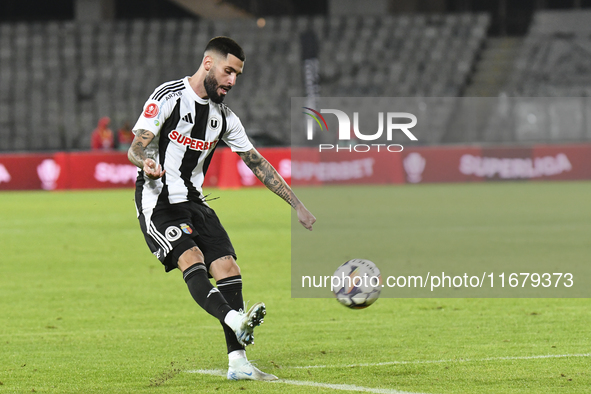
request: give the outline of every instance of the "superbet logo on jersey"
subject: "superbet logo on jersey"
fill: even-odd
[[[153,118],[158,115],[159,111],[158,105],[154,103],[150,103],[146,108],[143,114],[144,117],[149,118]]]
[[[175,142],[182,146],[188,146],[190,149],[198,151],[205,151],[214,148],[218,141],[219,140],[209,141],[205,141],[185,136],[180,134],[177,130],[173,130],[169,135],[170,140]]]
[[[384,123],[386,123],[385,131],[387,141],[392,141],[393,131],[399,131],[403,133],[412,141],[418,141],[415,136],[409,129],[417,125],[417,120],[416,116],[410,113],[402,112],[388,112],[385,117],[383,112],[378,112],[378,131],[372,134],[364,134],[359,129],[359,112],[353,112],[353,123],[345,112],[337,109],[321,109],[318,111],[308,107],[302,107],[312,113],[303,112],[309,116],[307,124],[307,139],[312,141],[314,137],[313,122],[315,120],[321,130],[329,131],[327,123],[322,113],[332,114],[336,116],[338,123],[338,130],[337,135],[339,143],[343,141],[347,142],[345,146],[329,144],[319,144],[319,151],[334,150],[338,151],[361,152],[367,152],[373,148],[378,151],[383,150],[390,152],[402,152],[403,146],[399,144],[355,144],[350,132],[353,132],[355,138],[364,141],[375,141],[382,137],[384,130]],[[410,122],[401,123],[395,122],[395,119],[405,119]]]

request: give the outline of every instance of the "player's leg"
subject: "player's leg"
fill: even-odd
[[[192,222],[198,234],[194,239],[200,249],[203,253],[211,275],[215,279],[219,290],[231,307],[237,310],[244,309],[242,293],[242,279],[240,275],[240,270],[235,260],[236,256],[234,249],[227,233],[221,224],[216,214],[211,208],[201,205],[194,205],[192,209],[193,215]],[[247,311],[242,313],[237,317],[232,317],[232,312],[222,321],[227,343],[229,363],[227,378],[233,380],[277,380],[276,376],[262,372],[251,364],[246,357],[244,346],[253,342],[253,328],[261,323],[266,312],[264,303],[256,303]]]
[[[242,280],[240,274],[240,270],[233,256],[225,256],[212,262],[210,266],[210,273],[216,281],[219,290],[231,306],[236,309],[243,306],[242,287]],[[276,380],[277,376],[263,372],[250,363],[247,358],[244,347],[239,344],[233,331],[226,324],[222,323],[226,337],[228,352],[229,363],[228,367],[227,378],[231,380]],[[258,304],[264,308],[264,304],[260,303],[255,305],[246,313],[253,313],[258,316],[253,317],[255,325],[262,323],[265,310],[256,308]]]
[[[244,309],[244,303],[242,293],[242,278],[240,274],[240,269],[232,256],[224,256],[212,262],[210,266],[210,273],[216,281],[217,288],[224,297],[228,303],[233,309],[238,310]],[[222,323],[226,339],[227,349],[228,354],[232,356],[234,351],[243,351],[244,347],[239,343],[233,330],[225,324]]]
[[[213,261],[210,265],[210,272],[212,276],[216,281],[217,287],[228,303],[234,310],[241,310],[245,309],[242,293],[242,279],[240,274],[240,270],[233,256],[224,256]],[[244,358],[244,346],[240,344],[233,329],[223,322],[222,324],[225,334],[228,353],[230,359],[240,356]],[[257,303],[250,308],[246,313],[252,317],[251,321],[252,325],[246,329],[252,338],[254,328],[262,323],[266,312],[264,303]]]
[[[216,280],[217,288],[234,310],[243,310],[244,306],[242,294],[242,279],[240,275],[240,270],[235,260],[236,256],[233,246],[227,233],[213,210],[207,206],[195,204],[191,207],[193,215],[191,221],[199,235],[194,238],[198,246],[203,252],[210,274]],[[243,351],[245,343],[249,344],[253,342],[253,329],[261,323],[266,312],[264,303],[256,303],[247,311],[243,311],[249,316],[251,325],[246,327],[242,327],[239,332],[230,324],[225,325],[222,323],[226,336],[227,346],[229,355],[235,351]]]
[[[213,286],[209,280],[203,254],[192,239],[188,239],[173,249],[172,258],[176,259],[179,254],[177,266],[183,272],[183,276],[191,294],[196,302],[205,310],[220,321],[223,326],[227,326],[232,330],[233,338],[236,342],[236,346],[243,351],[244,346],[253,343],[253,329],[261,323],[265,313],[265,308],[263,303],[255,304],[248,312],[240,312],[232,308],[218,289]]]
[[[229,305],[220,292],[213,286],[209,280],[203,254],[192,239],[188,239],[175,247],[172,252],[172,259],[178,261],[177,265],[183,274],[183,277],[192,296],[197,303],[207,312],[222,322],[233,308]]]
[[[221,242],[221,248],[217,247],[220,239],[210,237],[207,227],[199,226],[204,235],[197,233],[197,229],[192,223],[191,217],[197,212],[200,217],[200,225],[204,223],[203,206],[197,206],[196,210],[191,208],[188,203],[179,205],[155,212],[141,213],[138,218],[147,243],[151,251],[163,264],[167,272],[179,268],[182,272],[190,292],[197,303],[221,322],[223,326],[231,327],[233,343],[235,363],[241,366],[240,374],[229,374],[229,378],[240,379],[274,380],[276,376],[255,372],[245,356],[244,347],[253,341],[252,331],[254,326],[260,324],[264,315],[264,303],[255,304],[248,312],[239,312],[243,307],[242,300],[235,310],[226,301],[220,291],[210,284],[204,253],[209,255],[207,261],[211,262],[229,254],[234,255],[234,250],[223,228],[225,242]],[[231,261],[230,268],[216,264],[225,274],[219,274],[218,279],[239,275],[240,271],[233,257],[221,260]],[[205,247],[209,246],[208,251],[204,252],[197,245],[194,239],[206,239]],[[212,253],[217,258],[212,258]]]
[[[211,284],[208,277],[208,270],[205,264],[204,255],[195,242],[196,229],[190,224],[193,215],[191,203],[181,203],[151,211],[143,212],[139,215],[140,225],[150,249],[163,264],[167,272],[179,268],[192,296],[198,304],[210,314],[222,321],[226,318],[227,314],[233,310],[219,292]]]

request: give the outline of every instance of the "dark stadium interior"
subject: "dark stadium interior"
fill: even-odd
[[[591,136],[586,116],[552,116],[556,104],[512,105],[525,111],[514,115],[515,130],[498,132],[499,124],[489,121],[506,102],[507,97],[579,97],[561,105],[572,114],[590,106],[585,97],[591,96],[591,0],[527,0],[516,2],[505,0],[421,0],[358,2],[354,0],[310,1],[230,0],[214,4],[233,8],[239,19],[221,19],[192,12],[172,0],[3,0],[0,7],[0,151],[44,151],[89,149],[91,131],[102,116],[110,116],[115,126],[135,120],[150,89],[167,80],[194,73],[207,40],[216,35],[239,37],[248,57],[245,75],[226,101],[248,126],[250,137],[260,145],[290,145],[290,98],[306,95],[302,68],[300,34],[311,31],[317,37],[320,91],[321,97],[489,97],[493,100],[473,102],[470,111],[478,120],[478,132],[466,132],[460,121],[451,122],[458,105],[442,105],[438,120],[421,144],[540,141],[587,141]],[[572,130],[568,133],[551,132],[553,126],[523,137],[531,119],[546,115]]]
[[[577,8],[591,8],[591,0],[523,0],[519,1],[497,0],[400,0],[391,2],[389,7],[392,12],[421,13],[484,12],[491,15],[491,34],[522,35],[526,33],[529,21],[536,10],[545,10]],[[0,5],[0,21],[21,21],[66,20],[74,18],[75,0],[54,0],[50,2],[41,0],[3,0]],[[222,0],[243,9],[255,16],[308,15],[329,15],[329,0]],[[116,19],[157,18],[188,18],[196,16],[169,0],[108,0],[113,10],[112,17]]]

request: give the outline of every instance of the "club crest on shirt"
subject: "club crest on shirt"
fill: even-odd
[[[185,223],[183,223],[179,225],[183,233],[190,235],[193,231],[189,225]]]
[[[173,226],[170,226],[166,229],[165,234],[166,238],[170,241],[175,241],[180,238],[182,234],[181,230],[177,227]]]
[[[213,130],[215,131],[220,127],[221,123],[220,119],[219,119],[216,117],[211,117],[209,120],[209,127]]]

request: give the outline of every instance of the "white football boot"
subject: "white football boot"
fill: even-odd
[[[254,343],[254,337],[253,332],[255,327],[263,323],[266,312],[265,304],[261,302],[255,304],[246,312],[240,311],[228,326],[232,328],[236,334],[237,340],[243,347]]]
[[[227,375],[227,380],[252,380],[269,381],[276,380],[279,378],[277,376],[263,372],[254,366],[245,358],[241,358],[239,359],[230,361],[228,370]]]

